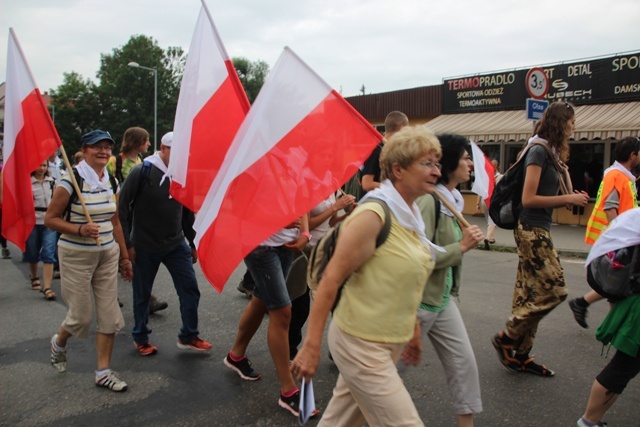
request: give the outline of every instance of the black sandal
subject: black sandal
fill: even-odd
[[[55,300],[57,296],[52,290],[51,288],[41,289],[40,291],[43,295],[46,300]]]
[[[39,278],[40,277],[32,277],[30,278],[31,282],[31,289],[36,291],[40,291],[41,289],[41,284]]]
[[[544,377],[553,377],[556,373],[543,365],[537,364],[534,360],[532,356],[525,361],[521,363],[521,371],[524,373],[530,373]]]

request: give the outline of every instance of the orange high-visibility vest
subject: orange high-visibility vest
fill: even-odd
[[[607,218],[603,208],[608,197],[614,189],[618,191],[620,202],[618,208],[618,215],[633,208],[638,207],[637,198],[635,190],[635,182],[632,180],[620,170],[611,169],[603,178],[598,191],[595,205],[586,228],[585,243],[593,245],[608,224]]]

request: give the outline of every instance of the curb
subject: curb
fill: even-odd
[[[559,256],[566,257],[582,259],[586,259],[588,255],[588,252],[575,250],[565,249],[556,249]],[[517,253],[517,248],[512,246],[507,246],[495,244],[491,245],[489,250],[491,251],[509,253]],[[483,244],[476,247],[477,250],[486,250]]]

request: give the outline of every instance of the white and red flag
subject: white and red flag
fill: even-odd
[[[173,132],[172,153],[168,169],[172,177],[170,192],[174,198],[194,212],[198,211],[206,194],[221,166],[226,153],[249,109],[250,105],[236,71],[222,43],[217,30],[205,3],[203,2],[191,43],[181,85]]]
[[[382,137],[368,122],[289,48],[285,48],[266,81],[234,140],[220,170],[209,190],[194,225],[201,267],[208,280],[218,291],[222,290],[230,275],[247,254],[269,237],[297,218],[305,214],[336,190],[354,174]]]
[[[473,164],[474,162],[474,173],[475,179],[471,191],[481,196],[485,203],[488,210],[489,209],[491,196],[493,192],[495,184],[495,169],[490,161],[475,142],[471,141]]]
[[[30,174],[62,144],[43,99],[30,70],[13,29],[10,29],[8,38],[5,104],[3,156],[4,162],[3,168],[2,235],[15,244],[23,251],[28,237],[35,224],[35,212]]]

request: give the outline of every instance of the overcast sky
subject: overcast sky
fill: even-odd
[[[514,68],[519,68],[640,50],[640,1],[636,0],[391,0],[206,0],[229,56],[244,56],[253,61],[261,59],[273,67],[284,46],[289,46],[333,87],[347,96],[358,94],[363,83],[368,94],[442,83],[442,78]],[[75,71],[95,81],[101,54],[122,46],[136,33],[155,38],[161,47],[180,46],[187,52],[201,4],[200,0],[0,0],[0,80],[5,81],[7,39],[10,26],[15,30],[37,83],[43,92],[62,84],[64,72]]]

